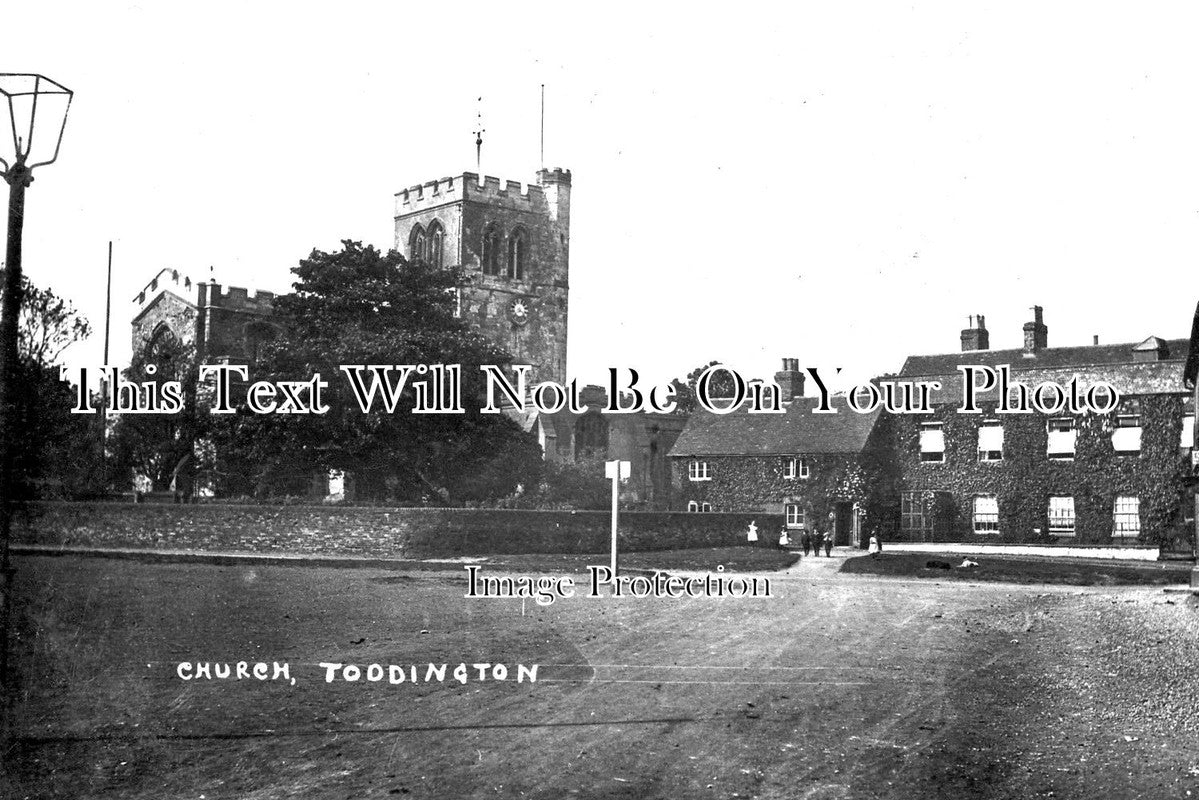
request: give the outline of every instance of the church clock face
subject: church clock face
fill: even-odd
[[[518,298],[509,303],[508,314],[510,319],[513,324],[522,326],[528,323],[532,311],[530,301],[523,298]]]

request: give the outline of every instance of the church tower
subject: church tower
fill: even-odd
[[[471,172],[414,186],[395,194],[395,249],[410,259],[422,259],[435,266],[460,266],[472,280],[459,294],[459,315],[477,324],[487,337],[513,355],[513,364],[532,364],[531,383],[547,380],[566,381],[571,171],[540,169],[537,183],[525,185],[488,176],[483,179]]]

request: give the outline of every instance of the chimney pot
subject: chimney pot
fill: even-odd
[[[805,378],[798,366],[798,358],[782,358],[782,371],[775,374],[775,383],[780,388],[781,400],[788,401],[804,395]]]
[[[1047,347],[1047,328],[1043,323],[1043,309],[1039,306],[1032,306],[1034,320],[1023,325],[1024,339],[1024,347],[1026,354],[1031,354]]]
[[[961,347],[963,352],[989,349],[989,334],[985,326],[985,318],[981,315],[971,315],[969,319],[970,327],[961,331]]]

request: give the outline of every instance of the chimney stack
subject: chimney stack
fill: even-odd
[[[774,382],[779,386],[781,399],[785,402],[803,396],[805,379],[798,365],[798,358],[782,358],[782,370],[774,375]]]
[[[985,317],[981,315],[970,315],[969,320],[969,327],[961,331],[961,346],[963,351],[989,350],[989,334],[985,326]]]
[[[1043,324],[1042,307],[1035,305],[1032,309],[1034,316],[1033,321],[1024,324],[1023,328],[1024,334],[1024,349],[1026,354],[1033,354],[1039,350],[1047,348],[1047,327]]]

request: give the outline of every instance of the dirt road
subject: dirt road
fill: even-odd
[[[404,574],[359,570],[152,565],[68,558],[20,558],[18,565],[20,639],[16,657],[24,687],[13,716],[19,739],[4,759],[10,796],[169,798],[384,797],[872,798],[1137,797],[1199,796],[1199,639],[1191,600],[1169,603],[1160,590],[963,584],[838,575],[829,563],[806,562],[773,579],[771,599],[564,599],[546,607],[518,600],[466,600],[463,571]],[[178,664],[286,662],[290,680],[181,680]],[[537,683],[476,679],[475,664],[539,665]],[[417,667],[418,682],[369,682],[365,671],[373,664]],[[470,680],[423,681],[428,664],[468,665]],[[362,679],[327,683],[322,662],[359,665]]]

